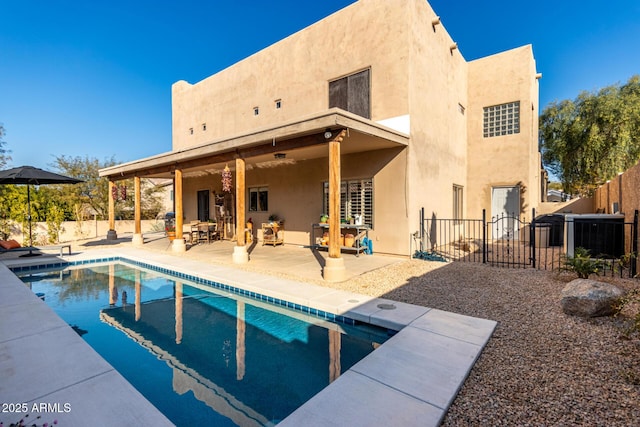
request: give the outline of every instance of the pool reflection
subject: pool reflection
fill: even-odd
[[[198,399],[217,412],[239,425],[268,425],[288,415],[370,352],[387,338],[383,331],[357,328],[332,323],[280,307],[238,296],[221,293],[176,281],[173,287],[173,297],[144,302],[139,271],[135,278],[135,303],[132,307],[124,302],[119,308],[112,305],[100,311],[101,320],[120,330],[165,362],[173,371],[173,389],[179,396],[190,391]]]

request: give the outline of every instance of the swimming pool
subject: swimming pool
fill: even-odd
[[[44,293],[44,300],[98,352],[176,425],[272,425],[284,418],[387,339],[387,330],[335,322],[220,289],[121,263],[95,265],[52,272],[18,273],[35,293]]]

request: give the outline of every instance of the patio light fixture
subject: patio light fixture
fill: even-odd
[[[331,138],[332,137],[332,133],[331,129],[327,128],[324,133],[325,140],[326,138],[327,140]]]

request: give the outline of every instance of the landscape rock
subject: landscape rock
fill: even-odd
[[[623,296],[623,292],[618,287],[609,284],[588,279],[577,279],[568,283],[562,291],[562,298],[561,303],[564,313],[577,316],[586,317],[594,317],[610,315],[614,313],[614,304]]]

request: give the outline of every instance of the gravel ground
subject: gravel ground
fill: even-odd
[[[630,323],[621,316],[585,319],[564,315],[560,305],[560,292],[566,283],[576,278],[573,274],[526,270],[502,269],[474,263],[457,263],[449,264],[412,260],[366,274],[348,282],[330,286],[497,321],[498,326],[443,421],[443,426],[625,426],[640,425],[640,338],[636,335],[629,336],[623,332]],[[639,279],[592,278],[610,282],[626,290],[640,287]]]

